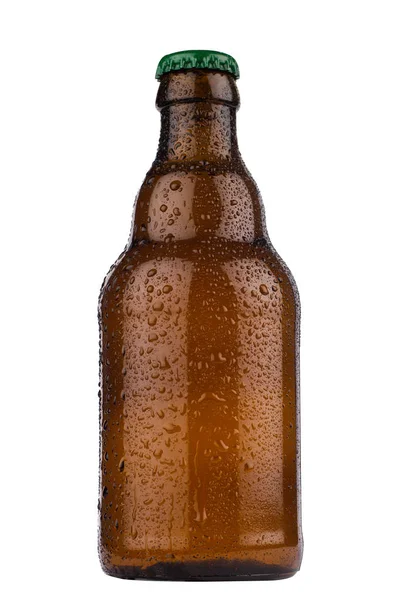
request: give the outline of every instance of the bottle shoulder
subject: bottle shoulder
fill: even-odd
[[[136,198],[131,239],[153,241],[182,240],[209,235],[229,239],[233,241],[251,241],[266,235],[265,221],[261,196],[254,181],[241,160],[210,164],[204,161],[179,164],[171,163],[154,164],[147,175]]]
[[[248,288],[251,293],[264,293],[271,288],[274,293],[278,290],[300,310],[300,305],[298,289],[293,276],[286,264],[268,240],[262,239],[252,243],[236,242],[219,238],[195,239],[173,242],[172,243],[142,242],[128,245],[112,266],[105,278],[101,289],[99,303],[110,297],[119,299],[127,289],[143,290],[152,289],[155,280],[166,289],[175,282],[185,282],[189,285],[194,272],[223,272],[234,287]]]

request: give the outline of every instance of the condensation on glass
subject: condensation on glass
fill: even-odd
[[[161,113],[161,134],[157,156],[137,196],[129,243],[104,280],[99,303],[101,357],[100,423],[101,433],[99,527],[99,549],[103,570],[112,575],[125,578],[203,579],[273,579],[291,576],[299,569],[302,553],[299,466],[299,301],[293,277],[268,240],[260,194],[242,160],[237,147],[235,119],[240,100],[234,78],[227,72],[191,69],[162,75],[156,104]]]

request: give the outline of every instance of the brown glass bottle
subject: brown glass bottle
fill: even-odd
[[[294,280],[267,238],[260,192],[241,159],[237,145],[235,119],[240,100],[233,75],[218,69],[185,69],[162,74],[156,104],[161,113],[161,133],[158,154],[137,196],[130,242],[108,274],[102,288],[99,307],[101,355],[101,447],[99,525],[99,546],[102,568],[110,575],[126,578],[197,579],[273,579],[291,576],[299,569],[302,555],[299,464],[299,301]]]

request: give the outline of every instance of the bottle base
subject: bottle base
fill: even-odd
[[[104,571],[111,576],[124,579],[170,580],[177,581],[229,581],[252,580],[277,580],[289,578],[296,574],[297,569],[293,570],[275,565],[265,565],[259,562],[245,561],[233,561],[220,559],[215,561],[181,562],[160,562],[143,569],[139,567],[125,565],[121,566],[103,566]]]

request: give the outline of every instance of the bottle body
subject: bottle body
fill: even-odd
[[[262,220],[261,203],[256,186],[239,158],[226,161],[163,161],[153,166],[138,195],[132,239],[103,284],[99,306],[101,357],[101,409],[100,558],[106,573],[127,578],[203,579],[282,578],[294,574],[300,566],[302,550],[300,521],[298,352],[299,348],[299,302],[294,280],[265,235],[257,235],[257,220]],[[214,107],[207,104],[209,119]]]

